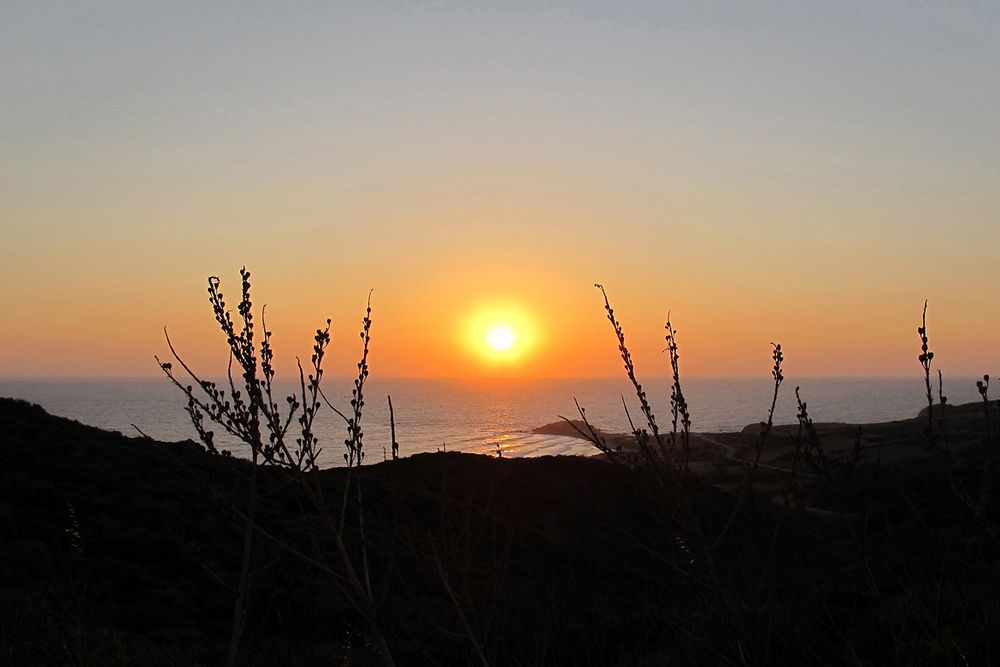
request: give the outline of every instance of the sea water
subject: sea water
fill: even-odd
[[[629,432],[622,397],[636,423],[643,420],[634,391],[624,379],[392,379],[371,377],[365,386],[363,420],[366,462],[375,462],[391,455],[388,395],[392,397],[400,455],[443,450],[521,456],[596,453],[587,442],[576,438],[532,433],[534,428],[565,418],[578,418],[575,398],[595,426],[608,432]],[[138,435],[137,428],[155,439],[169,441],[196,438],[182,394],[164,378],[113,379],[0,379],[0,396],[22,398],[39,404],[51,413],[129,435]],[[796,422],[795,385],[799,385],[814,422],[868,423],[913,417],[927,401],[921,376],[905,378],[787,378],[781,387],[774,422]],[[734,431],[766,419],[773,389],[769,378],[690,378],[682,385],[690,407],[693,431],[714,432]],[[342,464],[346,423],[324,404],[316,420],[323,466]],[[658,378],[643,383],[662,429],[670,422],[670,378]],[[351,379],[326,378],[325,395],[345,414],[350,412]],[[978,400],[974,378],[949,379],[944,391],[952,404]],[[239,454],[242,449],[216,425],[217,442]],[[285,407],[284,395],[296,386],[278,384],[279,406]]]

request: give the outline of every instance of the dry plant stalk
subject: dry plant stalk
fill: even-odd
[[[213,382],[201,379],[182,359],[164,330],[170,353],[194,384],[182,383],[175,374],[172,363],[155,358],[165,376],[188,397],[187,412],[200,439],[210,453],[227,456],[229,452],[219,450],[205,420],[215,423],[250,448],[250,467],[248,510],[241,513],[245,523],[241,578],[234,611],[227,664],[235,665],[245,625],[252,582],[251,560],[255,533],[262,535],[331,576],[340,591],[366,619],[385,665],[394,664],[386,640],[377,619],[377,602],[372,590],[365,533],[363,499],[359,469],[364,459],[362,419],[364,403],[364,385],[369,373],[368,362],[371,321],[371,296],[370,292],[362,330],[363,351],[352,395],[350,417],[333,407],[322,392],[323,362],[330,339],[331,320],[315,332],[308,374],[298,358],[299,394],[286,396],[287,407],[283,413],[274,397],[272,332],[266,327],[262,308],[259,354],[251,293],[250,273],[244,266],[240,272],[242,285],[237,324],[227,306],[218,276],[208,277],[209,303],[229,347],[228,392]],[[255,521],[257,468],[261,465],[275,466],[298,480],[311,502],[315,505],[332,535],[337,555],[336,566],[306,555],[262,529]],[[349,467],[337,517],[325,499],[319,478],[315,474],[320,447],[314,428],[315,419],[323,400],[347,422],[345,463]],[[344,539],[349,493],[353,482],[356,493],[360,562],[357,566]],[[296,415],[299,432],[292,446],[288,442],[288,432]],[[234,375],[234,361],[242,378],[239,390]]]
[[[230,454],[215,447],[213,432],[206,427],[206,417],[248,446],[252,453],[240,580],[235,604],[226,664],[235,664],[247,616],[252,579],[251,564],[255,532],[257,469],[258,464],[272,464],[302,471],[315,465],[317,440],[312,432],[312,422],[318,405],[314,400],[322,375],[322,359],[329,340],[330,320],[314,337],[313,367],[307,385],[300,364],[301,396],[287,396],[287,412],[283,415],[273,397],[273,351],[270,343],[271,333],[264,322],[262,310],[260,356],[258,364],[250,274],[244,266],[241,270],[241,297],[237,309],[240,325],[235,323],[220,287],[220,279],[215,276],[208,277],[208,293],[214,316],[226,339],[230,354],[227,374],[229,393],[214,382],[201,379],[178,354],[165,328],[164,332],[171,354],[193,384],[184,384],[175,376],[172,363],[155,358],[160,368],[171,382],[181,390],[188,400],[187,411],[198,435],[208,451],[214,454]],[[289,450],[286,439],[294,415],[304,406],[299,422],[302,430],[294,450]],[[233,372],[234,360],[240,371],[241,379],[239,390]],[[262,422],[267,433],[267,441],[263,441]]]
[[[797,406],[798,433],[796,440],[796,461],[800,453],[803,459],[812,472],[825,481],[831,481],[832,477],[829,462],[823,450],[819,436],[812,419],[808,413],[807,403],[801,399],[800,387],[796,386],[795,391]],[[804,431],[807,439],[802,444],[802,435]]]
[[[761,422],[761,427],[755,448],[755,456],[751,466],[748,470],[739,496],[731,514],[719,535],[712,543],[713,550],[720,544],[735,520],[752,490],[753,477],[758,468],[760,459],[768,438],[773,428],[773,420],[780,387],[784,379],[782,368],[784,358],[781,345],[771,342],[773,364],[771,373],[773,380],[773,392],[766,422]]]
[[[989,389],[990,379],[987,373],[982,379],[976,382],[977,389],[982,398],[986,433],[986,443],[988,447],[991,445],[992,433],[989,405]]]
[[[939,443],[939,438],[934,428],[934,404],[931,383],[931,369],[934,352],[929,350],[929,342],[927,330],[927,315],[928,301],[925,300],[922,313],[922,322],[917,331],[921,341],[921,352],[918,356],[924,375],[925,391],[928,407],[927,437],[929,446],[932,451],[937,452]]]
[[[606,315],[613,328],[618,344],[619,353],[628,379],[632,385],[638,399],[649,430],[633,427],[633,431],[640,453],[644,456],[649,470],[653,472],[661,485],[673,493],[679,491],[680,485],[675,472],[672,453],[660,430],[654,413],[642,384],[638,381],[633,360],[627,345],[624,331],[616,316],[603,286],[599,284],[594,285],[602,293]]]
[[[670,312],[668,311],[667,320],[665,325],[667,349],[669,356],[672,373],[671,402],[672,422],[671,449],[675,449],[678,441],[678,425],[681,430],[680,439],[683,456],[682,468],[685,473],[689,473],[690,450],[690,433],[691,421],[687,402],[682,389],[680,380],[679,359],[680,358],[676,336],[677,333],[670,320]]]
[[[680,469],[675,463],[671,444],[677,442],[677,431],[673,430],[669,444],[661,432],[646,393],[637,377],[632,356],[626,342],[625,334],[603,286],[595,284],[602,294],[606,316],[611,325],[618,343],[619,354],[627,377],[637,396],[648,430],[634,424],[623,396],[622,401],[642,463],[641,468],[652,474],[663,492],[668,505],[674,508],[669,518],[692,537],[692,547],[698,552],[689,558],[688,565],[693,565],[700,560],[704,564],[713,590],[724,601],[727,596],[718,586],[712,551],[680,477],[680,471],[687,471],[687,460]],[[676,334],[667,316],[667,339],[674,379],[672,390],[672,407],[676,412],[674,429],[680,428],[683,448],[687,448],[690,419],[687,412],[687,404],[680,387]],[[584,408],[574,399],[577,410],[584,425],[583,430],[562,416],[575,430],[614,462],[632,466],[638,462],[618,447],[612,447],[588,419]],[[691,548],[685,547],[687,554],[691,555]]]

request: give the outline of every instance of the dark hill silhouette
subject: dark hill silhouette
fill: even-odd
[[[981,480],[990,451],[972,445],[954,469],[914,460],[895,465],[862,465],[857,475],[836,488],[812,488],[808,503],[825,513],[789,511],[762,496],[745,507],[717,550],[711,575],[686,547],[691,538],[670,520],[656,483],[641,472],[587,458],[499,459],[455,453],[419,455],[363,468],[370,547],[392,652],[400,664],[470,664],[474,655],[470,632],[491,664],[725,664],[742,651],[780,665],[831,662],[951,664],[960,652],[972,664],[986,664],[997,645],[998,602],[996,500]],[[220,664],[225,656],[241,550],[237,494],[247,462],[209,455],[192,442],[162,443],[110,433],[57,417],[23,401],[0,398],[0,662],[13,665],[116,664],[155,665]],[[303,559],[329,548],[296,487],[271,468],[260,474],[260,540],[244,663],[258,665],[375,661],[360,620],[330,578]],[[697,479],[686,490],[708,533],[718,534],[733,505],[732,497]],[[343,470],[319,472],[333,494]],[[717,590],[704,588],[711,576],[723,583]]]

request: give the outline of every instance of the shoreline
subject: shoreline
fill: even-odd
[[[796,475],[807,478],[815,477],[796,461],[809,435],[796,424],[775,424],[756,457],[763,423],[748,424],[738,431],[711,433],[691,432],[688,463],[693,474],[717,488],[732,490],[749,465],[758,468],[763,483],[778,486],[781,476]],[[816,436],[825,455],[832,460],[855,458],[853,465],[873,465],[918,464],[934,461],[936,454],[929,449],[926,436],[927,410],[926,406],[914,416],[889,421],[870,423],[812,423]],[[986,420],[982,401],[956,405],[935,406],[934,422],[947,436],[948,454],[957,461],[982,445]],[[573,437],[586,441],[587,427],[579,420],[560,420],[536,428],[535,432]],[[634,435],[608,432],[594,428],[611,448],[634,456],[638,451]],[[990,402],[987,408],[995,425],[1000,418],[996,402]],[[596,458],[608,458],[594,446],[592,456]],[[670,434],[664,433],[664,438],[669,442]]]

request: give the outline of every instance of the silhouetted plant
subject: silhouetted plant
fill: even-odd
[[[925,299],[921,326],[917,329],[921,342],[921,353],[918,357],[924,372],[925,387],[928,404],[927,438],[930,450],[937,455],[942,463],[942,468],[953,493],[970,511],[990,536],[995,544],[1000,545],[1000,539],[991,520],[983,512],[981,507],[989,497],[992,473],[993,458],[988,458],[983,468],[979,504],[972,498],[959,477],[955,473],[950,454],[947,450],[941,447],[941,432],[943,431],[944,415],[943,409],[938,421],[939,431],[934,430],[933,401],[930,386],[930,371],[934,353],[929,350],[927,327],[927,302]],[[988,405],[988,376],[984,376],[984,381],[977,381],[977,388],[984,399],[984,405]]]
[[[559,417],[572,428],[584,439],[588,440],[592,444],[601,452],[611,458],[618,456],[621,452],[621,447],[612,447],[607,443],[606,439],[591,423],[587,417],[585,408],[580,405],[578,400],[574,397],[574,403],[581,420],[587,430],[585,431],[578,426],[570,419],[561,415]],[[634,425],[632,425],[633,435],[635,432]],[[630,425],[631,423],[631,417],[629,416]],[[626,406],[626,414],[628,414]]]
[[[672,456],[673,452],[661,433],[653,410],[642,384],[638,381],[632,355],[627,345],[624,330],[616,317],[604,287],[598,283],[594,285],[602,294],[606,316],[612,326],[618,345],[619,353],[627,377],[634,389],[649,430],[634,425],[623,396],[622,402],[642,463],[642,469],[654,476],[664,494],[667,506],[673,507],[670,518],[692,537],[690,544],[685,542],[688,556],[684,557],[693,564],[700,561],[705,567],[710,581],[721,599],[725,599],[725,593],[717,589],[717,581],[710,547],[697,516],[684,489]],[[618,447],[612,447],[587,418],[586,411],[574,397],[577,409],[586,430],[581,429],[562,416],[577,432],[613,461],[631,466],[637,462]],[[686,401],[681,409],[681,403],[677,403],[678,419],[686,422]],[[688,557],[695,549],[697,558]],[[671,354],[672,363],[678,358]],[[671,325],[667,334],[674,332]],[[675,338],[671,337],[671,341],[676,346]],[[676,381],[679,388],[679,373]],[[678,397],[683,400],[682,392]]]
[[[619,350],[626,374],[635,391],[640,404],[640,408],[649,426],[653,438],[658,447],[661,456],[667,461],[671,461],[671,456],[661,434],[655,417],[645,391],[637,379],[633,360],[630,352],[626,344],[624,331],[616,317],[603,286],[599,284],[594,285],[600,290],[604,299],[606,315],[614,330],[618,342]],[[648,441],[639,443],[644,449],[648,449]]]
[[[639,468],[653,475],[662,493],[660,500],[668,510],[668,519],[683,531],[674,538],[679,551],[669,557],[657,554],[658,560],[686,578],[695,577],[689,583],[706,604],[712,606],[728,624],[738,624],[739,613],[726,585],[721,582],[717,572],[713,552],[723,535],[714,542],[710,542],[692,505],[688,490],[678,474],[687,467],[678,468],[673,459],[673,449],[665,441],[646,393],[638,380],[632,356],[626,342],[625,334],[603,286],[595,284],[602,294],[606,315],[614,332],[625,372],[636,393],[648,430],[634,424],[623,397],[622,402],[642,463]],[[678,425],[683,429],[682,437],[687,439],[690,422],[686,401],[680,388],[676,333],[668,318],[667,331],[674,381],[672,395]],[[639,462],[617,447],[612,447],[587,418],[585,411],[574,398],[586,431],[571,425],[612,461],[632,466]],[[778,362],[776,381],[780,382],[780,347],[776,356]],[[679,556],[680,562],[673,561]]]
[[[690,429],[691,423],[688,405],[681,386],[679,366],[679,355],[676,337],[676,331],[671,323],[669,310],[665,326],[667,349],[669,355],[672,373],[671,404],[672,420],[671,449],[675,449],[678,441],[678,425],[681,430],[680,439],[683,455],[683,468],[684,472],[689,472],[690,448]]]
[[[989,500],[992,493],[993,471],[996,456],[992,450],[992,431],[990,413],[989,391],[990,379],[988,374],[984,374],[983,379],[976,382],[976,387],[982,399],[985,429],[985,444],[987,448],[987,459],[983,466],[980,496],[980,506],[985,506]]]
[[[832,458],[824,451],[819,434],[808,412],[808,404],[801,398],[800,387],[796,386],[795,391],[798,427],[795,444],[795,457],[793,461],[792,474],[794,479],[796,465],[799,455],[815,477],[829,484],[839,481],[843,481],[850,477],[860,462],[864,447],[861,427],[858,428],[849,453],[840,457]]]
[[[772,354],[773,364],[771,372],[773,380],[773,387],[772,400],[768,412],[768,416],[766,422],[761,422],[761,430],[755,454],[754,467],[755,469],[759,463],[760,456],[773,427],[773,422],[780,386],[784,379],[782,368],[782,364],[784,360],[781,345],[772,342]]]
[[[988,446],[991,444],[992,433],[989,406],[989,389],[990,379],[988,374],[983,376],[983,379],[976,382],[977,389],[982,398],[984,416],[986,431],[986,442]]]
[[[242,323],[238,330],[227,307],[218,276],[208,278],[208,293],[214,316],[229,345],[230,359],[227,371],[229,394],[214,382],[201,379],[180,357],[165,329],[165,336],[172,356],[196,385],[184,384],[175,376],[172,363],[155,359],[165,374],[188,398],[187,410],[198,435],[209,451],[216,453],[214,433],[205,427],[205,416],[249,447],[252,461],[275,464],[287,467],[308,468],[315,465],[317,439],[312,432],[312,423],[318,404],[315,399],[322,376],[322,360],[329,341],[330,320],[315,333],[311,372],[307,383],[300,363],[301,396],[290,395],[286,398],[287,412],[283,415],[273,396],[273,353],[270,343],[271,333],[262,319],[263,338],[260,344],[260,363],[256,357],[255,326],[252,309],[250,274],[244,267],[241,271],[242,289],[238,310]],[[293,452],[286,443],[286,437],[294,416],[305,405],[299,423],[303,431]],[[239,366],[242,382],[238,390],[233,373],[233,361]],[[262,415],[268,439],[264,442],[261,429]]]
[[[927,437],[930,448],[934,451],[938,450],[939,439],[934,427],[934,404],[931,386],[931,369],[934,353],[929,350],[929,341],[927,329],[927,313],[928,303],[925,299],[922,316],[922,322],[917,331],[921,341],[921,352],[918,358],[924,373],[925,390],[928,407]]]
[[[653,410],[642,384],[638,381],[632,356],[627,344],[624,331],[616,316],[603,285],[595,284],[602,294],[607,319],[611,323],[618,345],[619,352],[627,378],[633,387],[649,430],[634,425],[626,407],[626,411],[638,449],[645,462],[645,469],[652,473],[675,507],[677,513],[674,518],[688,531],[692,532],[703,549],[703,556],[710,571],[713,571],[710,551],[702,533],[700,523],[683,489],[673,457],[673,452],[661,433]],[[599,449],[610,456],[610,448],[600,439],[593,439],[585,435]],[[579,411],[589,431],[594,432],[593,427],[587,422],[584,411],[577,405]],[[628,462],[627,458],[617,457],[621,461]]]
[[[338,588],[365,617],[385,664],[393,664],[388,645],[377,620],[378,603],[372,590],[365,531],[363,497],[360,476],[356,470],[364,460],[362,419],[364,403],[364,386],[369,373],[368,361],[371,323],[371,292],[369,296],[361,334],[363,351],[352,393],[350,417],[335,408],[322,392],[323,361],[330,338],[330,319],[314,336],[308,375],[297,358],[300,395],[288,395],[284,414],[275,400],[272,338],[261,314],[261,336],[258,355],[249,270],[241,269],[242,286],[237,325],[227,306],[218,277],[208,277],[208,292],[213,314],[229,346],[230,360],[227,373],[229,392],[197,376],[178,354],[167,334],[169,351],[195,384],[184,384],[175,376],[172,363],[156,359],[162,371],[188,398],[187,410],[196,431],[209,453],[227,455],[214,444],[214,432],[206,428],[206,416],[250,448],[249,500],[246,512],[241,513],[245,521],[242,569],[229,646],[228,665],[235,664],[246,621],[252,577],[251,560],[255,533],[259,533],[331,575]],[[292,547],[256,525],[255,512],[257,497],[257,467],[269,464],[293,474],[325,521],[334,540],[339,570]],[[320,450],[314,430],[315,419],[323,400],[347,422],[346,454],[347,471],[339,515],[330,510],[318,478],[314,475]],[[356,492],[360,571],[345,542],[345,524],[352,481]],[[288,431],[297,414],[299,430],[294,446],[287,445]],[[238,390],[233,371],[234,360],[243,380]]]
[[[307,386],[300,363],[301,401],[294,394],[287,397],[287,412],[283,416],[273,397],[273,351],[270,344],[271,333],[262,320],[263,337],[260,343],[260,359],[258,363],[250,275],[244,266],[241,270],[241,297],[237,308],[240,324],[235,324],[216,275],[208,277],[208,294],[214,317],[226,339],[230,354],[227,372],[229,393],[214,382],[201,379],[178,354],[165,328],[164,332],[170,352],[194,384],[184,384],[175,376],[172,363],[155,358],[165,376],[187,396],[187,410],[196,431],[208,451],[214,454],[220,453],[214,443],[214,433],[206,427],[205,416],[249,447],[251,461],[241,574],[234,611],[227,664],[235,664],[246,621],[252,577],[251,566],[255,529],[255,512],[257,497],[257,467],[261,462],[304,470],[315,466],[317,440],[312,431],[312,424],[318,404],[315,400],[322,374],[322,360],[329,341],[329,319],[324,329],[318,329],[314,339],[312,369]],[[294,415],[304,405],[303,413],[300,418],[301,434],[294,452],[288,448],[285,439]],[[233,361],[238,365],[242,381],[239,390],[233,374]],[[267,433],[266,443],[261,431],[261,416]]]
[[[363,440],[364,434],[361,425],[364,403],[364,386],[369,374],[368,360],[371,337],[370,333],[371,323],[371,293],[369,293],[363,325],[360,335],[363,345],[362,357],[358,364],[358,375],[355,379],[351,402],[352,414],[348,421],[348,438],[344,441],[349,451],[344,455],[349,466],[355,463],[360,466],[364,461]]]
[[[399,456],[399,445],[396,439],[396,431],[393,406],[391,396],[387,396],[390,419],[391,450],[392,460],[397,460]]]
[[[344,442],[347,452],[343,455],[347,468],[339,515],[335,517],[327,503],[318,479],[311,479],[307,487],[315,504],[323,515],[327,517],[334,538],[340,566],[343,571],[342,578],[337,579],[338,586],[358,610],[362,612],[374,637],[379,652],[385,664],[390,665],[394,664],[387,640],[378,618],[380,599],[373,591],[366,532],[361,469],[365,457],[362,421],[364,412],[364,391],[369,372],[368,358],[370,350],[372,318],[371,291],[369,293],[360,336],[362,343],[362,354],[357,366],[358,372],[353,384],[350,415],[346,415],[334,406],[320,389],[318,394],[328,406],[346,422],[348,435]],[[348,512],[348,498],[352,484],[355,491],[360,565],[360,572],[345,543],[345,528]]]
[[[830,470],[830,464],[823,450],[819,435],[809,414],[807,403],[801,399],[800,387],[796,386],[795,391],[797,406],[798,433],[796,439],[796,454],[801,453],[803,460],[813,473],[826,481],[831,481],[832,477]],[[802,439],[802,433],[806,435],[803,443]]]
[[[766,421],[760,423],[761,428],[756,442],[754,458],[745,478],[740,495],[724,527],[712,544],[712,549],[719,545],[729,530],[733,522],[738,515],[752,490],[753,477],[758,468],[762,453],[773,427],[774,416],[780,387],[784,379],[782,368],[784,358],[781,345],[772,342],[772,357],[773,363],[771,373],[773,381],[773,387],[772,398]]]

